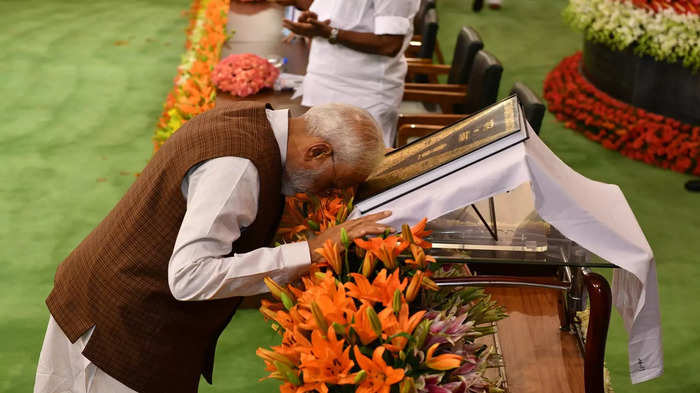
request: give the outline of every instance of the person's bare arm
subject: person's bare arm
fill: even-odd
[[[393,57],[399,54],[403,46],[404,35],[377,35],[372,33],[358,32],[339,29],[337,38],[338,43],[347,47],[364,53],[375,54]],[[283,25],[296,34],[311,38],[318,37],[328,38],[331,34],[330,20],[323,21],[319,21],[316,14],[307,10],[300,17],[298,23],[284,19]]]

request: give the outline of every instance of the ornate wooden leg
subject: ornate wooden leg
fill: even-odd
[[[610,318],[612,297],[610,287],[608,283],[604,277],[596,273],[588,272],[584,272],[583,278],[588,292],[590,304],[590,313],[589,324],[586,337],[584,366],[585,388],[585,393],[604,393],[604,366],[605,348],[608,329]]]

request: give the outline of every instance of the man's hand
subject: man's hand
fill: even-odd
[[[317,14],[310,11],[304,11],[298,19],[298,22],[294,22],[287,19],[283,19],[283,26],[296,34],[310,38],[318,36],[328,38],[331,32],[330,20],[323,21],[319,21]]]
[[[344,223],[328,229],[317,236],[308,240],[308,244],[311,255],[311,260],[315,262],[321,259],[320,255],[313,250],[322,248],[324,243],[329,239],[337,244],[341,244],[341,229],[344,228],[351,240],[357,238],[367,235],[378,235],[383,233],[388,229],[393,232],[394,228],[376,222],[391,215],[390,210],[378,213],[356,219],[347,221]]]

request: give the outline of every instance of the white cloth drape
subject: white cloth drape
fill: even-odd
[[[658,377],[663,374],[663,360],[660,321],[658,287],[653,253],[619,186],[592,181],[577,173],[560,160],[530,128],[530,139],[461,170],[365,214],[391,209],[393,215],[383,222],[398,228],[404,223],[416,223],[426,216],[429,221],[456,209],[515,188],[523,183],[530,182],[536,210],[541,217],[559,230],[562,234],[602,258],[620,267],[614,271],[613,286],[613,302],[625,321],[625,326],[629,334],[629,356],[631,379],[634,384]],[[361,216],[356,210],[350,217]]]

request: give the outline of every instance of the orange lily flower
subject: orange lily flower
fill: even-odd
[[[410,244],[410,248],[414,259],[410,259],[406,260],[406,263],[416,265],[420,268],[423,269],[427,267],[429,262],[435,263],[437,261],[431,256],[427,256],[424,251],[422,247],[415,244]]]
[[[330,266],[337,275],[340,275],[342,272],[342,262],[339,248],[337,244],[332,241],[333,240],[328,239],[324,244],[323,248],[320,248],[313,250],[317,253],[321,255]]]
[[[333,329],[329,328],[325,339],[319,330],[314,330],[311,335],[312,347],[310,352],[301,355],[301,361],[300,368],[304,374],[304,381],[309,383],[318,382],[337,384],[353,384],[354,376],[349,372],[356,365],[349,357],[350,346],[344,348],[344,340],[338,340]]]
[[[422,319],[426,311],[420,311],[410,315],[408,303],[403,303],[397,318],[391,308],[386,308],[379,313],[380,320],[384,329],[384,339],[402,332],[411,335]],[[391,344],[384,345],[393,352],[398,352],[404,349],[409,340],[405,337],[397,337],[392,339]]]
[[[440,344],[441,343],[434,343],[428,350],[426,356],[425,365],[429,368],[443,371],[453,369],[459,367],[461,364],[463,359],[461,356],[454,354],[444,354],[436,356],[433,356],[434,353]]]
[[[393,301],[394,293],[397,289],[402,292],[406,288],[408,281],[406,278],[400,281],[399,274],[399,269],[394,270],[387,278],[387,269],[382,269],[377,275],[373,281],[373,285],[379,292],[382,304],[387,307],[391,307]]]
[[[354,316],[355,320],[352,326],[355,331],[358,335],[362,344],[366,345],[378,338],[377,334],[374,330],[370,319],[367,313],[368,308],[372,306],[368,304],[363,304]]]
[[[354,282],[350,281],[344,284],[348,295],[359,300],[372,303],[381,302],[382,300],[381,294],[378,288],[372,285],[364,275],[356,273],[349,274],[354,278]]]
[[[362,370],[366,372],[366,377],[359,385],[356,390],[357,393],[389,393],[392,385],[398,383],[403,379],[405,372],[403,369],[395,369],[387,365],[382,358],[385,348],[380,346],[375,349],[371,359],[362,354],[356,345],[354,351],[355,357]]]
[[[396,257],[408,246],[408,243],[402,242],[400,240],[401,238],[397,236],[390,236],[385,239],[378,237],[371,238],[367,241],[360,239],[355,239],[354,241],[358,247],[362,248],[373,253],[377,258],[383,262],[386,268],[392,270],[397,267]]]
[[[425,229],[427,222],[427,218],[422,219],[417,225],[411,228],[412,236],[415,244],[420,246],[425,249],[433,247],[431,243],[424,240],[424,238],[432,233],[432,231],[426,231]]]
[[[305,393],[309,392],[316,393],[328,393],[329,391],[325,383],[305,383],[301,385],[297,386],[288,382],[280,386],[280,393]]]

